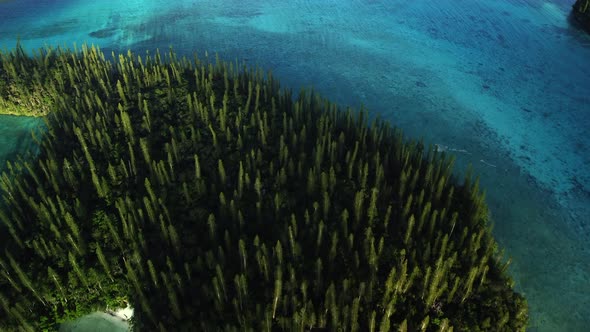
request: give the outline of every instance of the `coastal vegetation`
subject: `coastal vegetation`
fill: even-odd
[[[44,84],[44,79],[39,72],[30,71],[26,68],[22,67],[22,62],[17,60],[26,56],[22,48],[18,46],[14,52],[0,52],[0,114],[26,116],[43,116],[47,114],[49,107],[52,103],[51,96],[48,92]]]
[[[577,0],[574,4],[572,13],[577,22],[587,31],[590,33],[590,0]]]
[[[348,331],[525,331],[528,318],[526,300],[514,291],[501,250],[493,239],[485,197],[470,171],[462,181],[452,174],[453,157],[418,142],[406,140],[401,131],[378,119],[370,119],[366,111],[342,110],[313,91],[303,90],[296,95],[280,86],[270,73],[217,59],[179,58],[174,52],[106,55],[97,48],[84,46],[80,50],[44,49],[29,58],[18,44],[15,50],[1,55],[0,94],[5,102],[33,110],[40,101],[48,128],[36,138],[40,152],[8,163],[0,179],[2,201],[0,216],[0,329],[32,331],[56,329],[59,323],[101,308],[121,306],[126,299],[134,306],[133,328],[139,331],[308,331],[312,328]]]

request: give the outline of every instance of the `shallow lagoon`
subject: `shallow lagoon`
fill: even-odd
[[[584,330],[590,323],[590,176],[587,165],[590,160],[590,140],[585,133],[590,124],[590,38],[568,26],[569,2],[560,0],[444,1],[324,1],[296,0],[277,2],[259,0],[239,1],[176,1],[173,6],[163,1],[129,1],[114,8],[111,1],[28,1],[0,3],[0,47],[13,47],[17,34],[28,49],[54,44],[71,46],[73,42],[98,44],[106,51],[131,49],[138,52],[173,46],[178,53],[217,52],[225,60],[239,59],[269,69],[288,87],[313,86],[327,97],[343,105],[366,106],[373,115],[379,114],[403,129],[409,135],[457,153],[457,175],[470,163],[480,176],[494,220],[496,237],[513,259],[511,270],[519,289],[528,298],[532,319],[531,331]],[[16,152],[25,151],[32,141],[27,133],[39,120],[0,116],[0,158],[13,158]]]
[[[14,160],[19,154],[23,155],[35,151],[33,137],[30,132],[43,126],[43,121],[42,119],[0,115],[0,163],[4,166],[8,160]]]
[[[59,332],[122,332],[129,331],[129,327],[127,323],[118,318],[102,312],[96,312],[85,316],[75,321],[66,323],[61,325]]]

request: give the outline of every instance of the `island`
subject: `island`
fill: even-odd
[[[462,180],[453,175],[453,156],[405,137],[401,130],[363,110],[342,109],[312,90],[296,92],[282,88],[271,73],[236,62],[224,62],[215,57],[179,57],[172,51],[105,55],[97,46],[70,50],[46,48],[29,57],[18,43],[13,51],[0,53],[0,92],[3,108],[45,117],[46,129],[35,137],[40,152],[9,162],[0,178],[0,330],[55,331],[59,324],[105,308],[133,307],[132,327],[138,331],[209,331],[232,330],[269,331],[453,331],[525,331],[528,321],[527,303],[506,271],[509,262],[492,236],[490,215],[477,179],[470,170]]]
[[[574,18],[580,26],[590,33],[590,0],[576,0],[573,6],[572,14]]]

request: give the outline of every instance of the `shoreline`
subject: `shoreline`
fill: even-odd
[[[103,312],[113,317],[119,318],[121,320],[127,322],[131,320],[133,316],[134,312],[134,310],[127,302],[127,306],[124,308],[118,308],[114,310],[108,308],[104,309],[106,310]]]
[[[22,112],[11,111],[11,110],[0,109],[0,116],[11,116],[26,117],[37,118],[41,118],[47,115],[47,114],[34,113]]]
[[[128,305],[124,308],[118,308],[114,310],[107,308],[101,311],[96,311],[78,318],[75,320],[62,323],[59,329],[60,332],[81,332],[104,331],[119,332],[132,331],[131,320],[133,316],[133,308]]]

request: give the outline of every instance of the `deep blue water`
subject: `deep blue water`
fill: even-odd
[[[459,175],[467,164],[472,164],[481,177],[494,222],[494,234],[513,261],[511,272],[531,307],[532,331],[583,331],[590,325],[590,139],[587,133],[590,122],[590,37],[571,26],[568,16],[572,1],[510,0],[417,0],[411,1],[379,0],[226,0],[128,1],[122,2],[105,0],[17,1],[0,2],[0,47],[12,48],[18,36],[26,48],[33,49],[49,44],[67,45],[89,43],[100,45],[106,51],[131,49],[137,52],[172,46],[180,54],[216,52],[225,60],[237,59],[272,70],[287,88],[312,87],[342,105],[366,106],[374,116],[378,114],[402,128],[409,135],[457,153],[456,171]],[[0,160],[29,146],[20,137],[30,128],[31,120],[19,120],[0,116]]]

